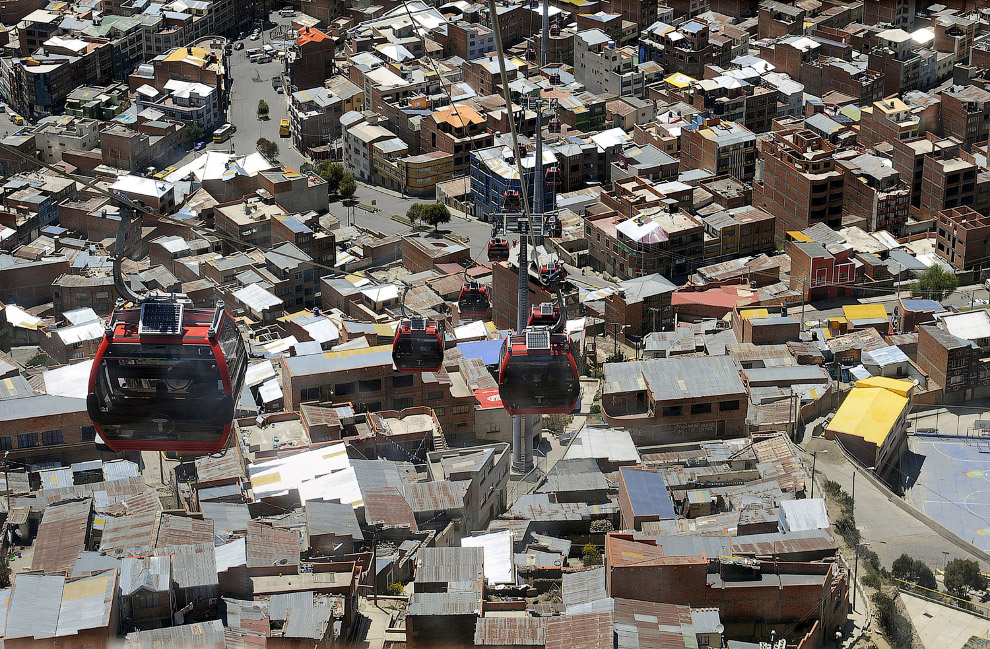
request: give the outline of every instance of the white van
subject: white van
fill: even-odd
[[[283,17],[295,17],[296,13],[293,9],[286,8],[279,10],[279,15]]]

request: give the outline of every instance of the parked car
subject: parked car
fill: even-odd
[[[205,141],[201,141],[196,144],[193,148],[194,151],[199,151],[206,147],[206,143]]]
[[[240,50],[244,49],[244,44],[241,42],[237,42],[234,47],[235,50]]]
[[[260,36],[258,33],[252,33],[248,40],[250,40],[254,41],[259,40]]]

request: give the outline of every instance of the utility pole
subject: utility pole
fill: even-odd
[[[814,495],[815,481],[814,483],[817,457],[817,450],[813,454],[813,463],[811,479],[811,492],[810,497],[814,499]]]
[[[869,542],[861,541],[856,544],[855,552],[854,573],[854,577],[852,586],[853,590],[852,605],[852,609],[855,613],[856,607],[856,593],[858,586],[858,569],[859,551],[861,546],[868,546]]]

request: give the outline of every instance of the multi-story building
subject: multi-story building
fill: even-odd
[[[605,321],[629,326],[623,329],[624,335],[643,336],[654,331],[670,331],[673,325],[673,311],[671,303],[671,295],[679,287],[659,274],[649,274],[622,281],[618,285],[618,290],[605,298]]]
[[[465,62],[462,68],[464,82],[481,95],[488,95],[501,93],[502,83],[499,63],[497,55],[491,54]],[[517,59],[510,59],[506,57],[505,63],[507,80],[511,83],[525,70],[526,65]]]
[[[749,68],[727,72],[718,66],[708,66],[708,70],[717,76],[692,83],[694,107],[712,113],[723,122],[738,122],[754,133],[762,133],[770,130],[773,119],[778,116],[778,91],[761,85],[761,75],[754,68]],[[744,74],[750,75],[749,79],[741,78]]]
[[[734,122],[724,122],[717,118],[709,118],[681,129],[680,146],[680,172],[696,169],[704,169],[716,175],[730,175],[745,182],[751,181],[755,177],[757,156],[756,145],[756,135],[745,127]]]
[[[88,307],[102,317],[109,316],[114,306],[117,295],[112,276],[108,274],[90,276],[70,275],[63,275],[57,278],[51,285],[51,296],[56,317],[64,317],[64,313]]]
[[[103,164],[122,170],[144,170],[151,166],[162,167],[182,157],[182,143],[181,132],[183,125],[178,122],[156,122],[142,123],[137,130],[118,125],[112,125],[100,131],[100,148]]]
[[[721,259],[730,259],[770,252],[774,250],[775,216],[750,205],[743,205],[708,214],[702,217],[705,230],[705,261],[709,264]]]
[[[60,161],[65,150],[74,150],[87,151],[99,146],[99,131],[100,122],[94,119],[67,116],[53,116],[44,118],[35,125],[29,126],[22,129],[22,134],[30,133],[35,137],[36,149],[45,162],[52,163]]]
[[[930,132],[922,136],[901,140],[891,140],[887,141],[892,145],[892,161],[894,167],[908,183],[911,189],[911,203],[913,207],[920,207],[925,164],[928,158],[934,156],[937,160],[946,157],[952,158],[956,156],[962,143],[956,138],[941,138]]]
[[[966,403],[975,398],[984,398],[990,394],[990,362],[985,361],[987,357],[980,345],[969,339],[953,334],[954,322],[950,319],[949,324],[918,326],[917,364],[919,368],[929,376],[929,382],[941,387],[943,391],[943,402],[954,404]],[[974,320],[975,329],[982,334],[988,330],[985,318],[980,319],[983,310],[968,319]]]
[[[609,4],[610,11],[620,13],[623,19],[634,23],[637,27],[637,31],[645,29],[657,20],[658,12],[658,2],[655,0],[612,0]]]
[[[700,20],[690,20],[683,23],[673,30],[668,31],[660,36],[660,42],[662,46],[661,64],[664,70],[672,72],[680,72],[694,78],[702,78],[706,64],[722,65],[727,62],[715,57],[710,39],[711,34],[709,25],[705,22]]]
[[[860,129],[857,139],[860,144],[868,146],[885,142],[890,142],[909,139],[917,136],[920,130],[921,120],[904,101],[897,97],[891,97],[873,102],[871,106],[863,107],[861,111]]]
[[[862,21],[865,25],[890,24],[897,28],[908,30],[912,28],[914,24],[916,8],[916,0],[875,0],[872,2],[864,3]]]
[[[824,96],[831,92],[841,93],[854,98],[862,106],[881,99],[884,94],[884,80],[881,72],[867,68],[864,60],[847,61],[833,57],[820,57],[814,60],[802,64],[800,81],[804,84],[808,92],[820,97]]]
[[[886,230],[898,237],[909,215],[911,188],[894,167],[889,159],[866,153],[852,157],[844,157],[836,160],[838,170],[846,176],[844,184],[844,213],[866,219],[866,229],[870,231]]]
[[[787,241],[786,250],[791,259],[790,289],[801,291],[809,301],[840,298],[852,296],[857,277],[856,264],[852,247],[847,244],[832,244],[827,247],[821,243],[814,241]]]
[[[311,88],[324,85],[325,81],[334,75],[334,64],[335,42],[333,37],[315,28],[305,27],[300,29],[296,38],[298,53],[294,58],[289,68],[291,85],[301,88]]]
[[[925,219],[934,218],[937,212],[959,206],[972,206],[978,210],[986,209],[986,204],[981,205],[978,196],[985,202],[986,177],[981,177],[979,166],[964,153],[960,152],[961,144],[957,137],[948,137],[956,146],[935,150],[923,156],[923,170],[920,191],[920,204],[921,216]]]
[[[773,0],[764,0],[760,3],[758,17],[758,35],[759,39],[772,38],[777,38],[790,35],[796,36],[804,34],[804,25],[806,17],[806,11],[800,7]]]
[[[934,33],[934,48],[940,52],[951,53],[957,63],[966,64],[970,63],[970,56],[977,31],[977,21],[967,16],[952,14],[947,12],[935,17],[932,26]]]
[[[321,86],[293,92],[290,96],[289,106],[290,132],[296,148],[312,155],[316,147],[322,147],[342,136],[341,117],[347,112],[360,110],[363,105],[363,91],[357,86],[342,76],[336,76],[327,81],[328,87]]]
[[[955,86],[940,92],[942,132],[945,136],[951,136],[961,140],[963,150],[970,151],[973,144],[985,142],[990,138],[990,92],[975,85]]]
[[[505,147],[497,146],[470,152],[471,197],[473,202],[475,216],[487,221],[492,215],[503,211],[503,200],[506,193],[512,191],[520,192],[522,186],[511,151]],[[526,153],[523,163],[527,195],[532,202],[534,195],[535,153]],[[543,156],[544,169],[548,169],[558,163],[557,155],[551,147],[544,147]],[[553,191],[545,191],[543,212],[553,211],[555,204],[555,195]],[[513,215],[506,219],[513,221],[509,225],[515,226]]]
[[[343,115],[341,119],[344,144],[343,151],[343,162],[354,174],[357,179],[366,182],[371,182],[373,177],[372,170],[372,156],[371,145],[376,142],[395,138],[394,133],[377,124],[377,116],[373,114],[350,112]]]
[[[688,357],[679,356],[652,360],[604,364],[603,417],[608,425],[629,429],[634,441],[640,444],[674,443],[705,439],[738,437],[744,435],[748,396],[735,363],[730,356]]]
[[[661,79],[662,70],[653,62],[636,63],[637,53],[632,47],[618,48],[608,35],[597,28],[576,33],[574,37],[574,78],[584,85],[588,91],[598,94],[606,93],[618,96],[633,96],[641,98],[646,97],[646,86]]]
[[[621,13],[608,13],[603,11],[592,13],[580,13],[576,15],[577,30],[582,31],[592,29],[598,29],[604,32],[619,46],[625,45],[635,41],[639,31],[638,25],[632,21],[624,19]]]
[[[371,144],[371,151],[372,183],[393,191],[400,191],[403,184],[397,172],[397,159],[407,156],[409,152],[408,147],[404,141],[397,137],[382,139]]]
[[[420,152],[442,151],[453,155],[453,169],[455,176],[466,172],[471,164],[472,152],[491,146],[494,142],[494,135],[487,131],[485,118],[469,105],[455,104],[440,109],[422,117],[420,124]]]
[[[170,120],[181,122],[185,125],[196,126],[204,133],[210,132],[222,122],[221,100],[215,87],[195,82],[176,80],[166,81],[161,91],[146,85],[138,87],[136,103],[139,111],[151,108],[159,111]]]
[[[398,185],[398,190],[403,193],[415,196],[435,196],[437,184],[451,179],[455,176],[454,165],[454,155],[441,151],[434,151],[427,153],[400,157],[394,160],[394,173],[392,177]],[[387,174],[393,174],[392,167],[388,167]]]
[[[841,224],[844,176],[835,168],[834,159],[835,147],[820,136],[808,130],[791,129],[774,133],[771,139],[765,142],[763,150],[764,168],[763,179],[754,183],[753,203],[776,217],[777,237],[781,240],[785,231],[803,229],[814,223],[824,222],[831,227],[837,227]]]
[[[936,218],[936,253],[947,261],[959,271],[980,270],[985,266],[990,266],[990,217],[983,216],[966,205],[938,211]]]
[[[890,96],[908,90],[917,89],[926,90],[935,83],[935,70],[938,54],[935,50],[921,49],[911,34],[899,28],[883,30],[876,34],[877,45],[869,51],[868,68],[883,72],[885,83],[884,96]]]
[[[37,227],[42,228],[59,221],[59,205],[62,201],[75,199],[77,195],[76,183],[72,180],[51,174],[36,173],[24,173],[9,177],[0,189],[0,198],[6,211],[15,213],[36,215]]]
[[[456,56],[468,61],[476,59],[490,52],[496,51],[492,29],[476,23],[469,23],[463,20],[451,21],[447,26],[446,42],[444,44],[444,55],[448,57]]]

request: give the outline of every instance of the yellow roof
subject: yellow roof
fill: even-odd
[[[888,318],[886,309],[883,304],[859,304],[855,305],[847,305],[843,306],[845,317],[849,320],[876,319],[884,319]]]
[[[814,240],[809,236],[800,231],[794,230],[792,231],[787,231],[786,234],[796,241],[801,242],[811,242]]]
[[[373,328],[375,332],[379,338],[392,338],[395,334],[395,326],[390,324],[374,324]]]
[[[765,308],[758,308],[754,309],[745,309],[740,311],[740,316],[744,319],[758,318],[762,318],[769,317],[769,310]]]
[[[164,61],[171,62],[184,61],[192,63],[200,68],[204,63],[209,51],[203,48],[195,47],[188,48],[184,47],[178,47],[165,57]]]
[[[881,446],[891,431],[908,404],[908,398],[882,387],[857,387],[852,389],[827,427],[831,431],[861,438],[865,441]]]
[[[678,88],[687,88],[692,82],[696,81],[695,79],[682,73],[677,72],[669,76],[665,80],[666,82]]]
[[[908,397],[914,389],[915,385],[913,381],[880,376],[860,380],[856,382],[856,387],[861,387],[884,388],[904,397]]]

